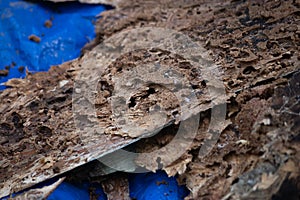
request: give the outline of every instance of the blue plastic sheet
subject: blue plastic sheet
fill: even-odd
[[[0,69],[9,68],[9,75],[0,77],[0,84],[12,78],[21,78],[25,77],[25,71],[17,70],[21,66],[26,67],[30,72],[47,71],[53,65],[57,65],[69,60],[79,57],[81,48],[89,41],[95,37],[93,22],[101,11],[105,10],[109,8],[101,5],[88,5],[75,2],[62,3],[56,4],[48,2],[34,1],[8,0],[0,0],[0,14],[1,18],[0,23]],[[188,193],[186,188],[178,185],[174,177],[168,177],[164,172],[160,171],[156,173],[132,174],[129,176],[130,196],[139,200],[179,200],[184,198]],[[48,200],[71,199],[76,199],[81,200],[89,199],[89,183],[79,184],[71,184],[64,181],[48,198]],[[106,197],[100,185],[91,185],[96,189],[96,193],[99,194],[99,200],[105,200]],[[33,34],[37,36],[42,40],[39,43],[29,40],[28,37]],[[50,184],[56,179],[53,179],[37,185],[35,188]],[[48,28],[43,24],[48,20],[52,20],[52,27]],[[0,85],[0,90],[6,88]]]
[[[128,180],[129,178],[129,184],[130,196],[132,199],[143,200],[180,200],[185,198],[188,194],[188,190],[183,186],[179,186],[177,182],[175,177],[168,177],[166,173],[162,171],[159,171],[155,173],[150,173],[130,174]],[[48,200],[69,199],[89,199],[89,186],[97,189],[95,192],[98,197],[98,200],[105,200],[107,199],[100,185],[91,185],[87,183],[79,185],[72,185],[68,183],[63,183],[49,196]]]
[[[10,65],[9,75],[5,77],[0,77],[0,82],[4,82],[13,77],[25,77],[25,71],[21,72],[17,68],[21,66],[27,67],[29,71],[33,72],[42,71],[47,71],[51,65],[56,65],[75,58],[79,56],[81,48],[89,41],[95,37],[94,27],[92,23],[96,18],[94,17],[107,8],[101,5],[96,5],[81,4],[76,2],[55,4],[50,2],[32,2],[16,0],[0,0],[0,14],[1,18],[0,23],[0,69]],[[29,40],[28,37],[33,34],[37,36],[42,40],[39,43]],[[52,21],[52,27],[48,28],[44,25],[47,20]],[[0,89],[4,89],[3,85]]]
[[[62,200],[66,199],[75,200],[86,200],[90,199],[90,193],[89,188],[95,188],[94,192],[93,190],[93,195],[97,197],[97,200],[107,200],[107,198],[100,185],[98,184],[92,184],[86,183],[79,185],[73,185],[69,183],[63,182],[47,199],[48,200]]]
[[[134,199],[141,200],[179,200],[183,199],[189,194],[187,189],[183,186],[179,186],[177,182],[175,177],[168,177],[166,173],[162,171],[159,171],[155,173],[149,173],[133,174],[129,177],[129,181],[130,197]]]

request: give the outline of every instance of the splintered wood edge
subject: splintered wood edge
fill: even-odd
[[[40,199],[45,199],[61,184],[65,179],[65,177],[62,177],[52,184],[47,186],[45,186],[41,188],[32,189],[21,194],[16,196],[17,197],[11,198],[15,200],[29,199],[33,198]]]

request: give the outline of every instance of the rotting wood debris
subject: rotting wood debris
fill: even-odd
[[[182,1],[172,1],[168,0],[150,1],[127,0],[118,2],[117,9],[104,12],[96,25],[97,38],[83,49],[83,56],[77,60],[53,67],[49,71],[29,75],[24,79],[13,79],[6,83],[10,88],[0,92],[0,153],[1,157],[0,170],[0,195],[4,196],[23,189],[51,177],[58,175],[90,161],[90,157],[95,158],[111,150],[112,146],[106,145],[105,140],[113,141],[115,149],[134,142],[138,136],[118,134],[118,130],[112,130],[106,134],[90,135],[88,129],[86,138],[76,132],[72,107],[72,97],[75,78],[86,61],[97,66],[97,46],[108,38],[126,30],[143,27],[158,27],[172,29],[187,35],[206,48],[207,52],[223,73],[222,77],[228,97],[227,104],[226,123],[219,125],[220,137],[209,154],[199,158],[199,150],[208,134],[208,126],[211,120],[211,105],[207,104],[207,109],[201,109],[198,133],[191,146],[177,161],[162,168],[170,175],[178,175],[179,182],[186,185],[191,192],[187,199],[267,199],[298,198],[300,189],[300,156],[299,133],[300,109],[299,99],[300,87],[299,83],[300,77],[299,63],[300,29],[299,19],[300,1]],[[95,97],[97,101],[96,110],[98,123],[104,127],[111,123],[110,98],[113,94],[113,82],[108,78],[113,77],[134,69],[137,65],[150,63],[156,60],[173,67],[186,75],[196,90],[202,91],[197,97],[203,104],[208,103],[203,95],[207,89],[206,81],[198,74],[193,75],[193,65],[170,51],[159,49],[142,49],[122,56],[105,69]],[[136,94],[133,99],[138,106],[134,106],[133,114],[154,105],[151,100],[155,100],[166,110],[171,122],[169,126],[153,137],[144,139],[136,143],[136,151],[143,152],[158,149],[169,143],[176,133],[179,124],[173,124],[177,117],[171,113],[180,107],[175,98],[163,88],[153,86],[144,88]],[[87,173],[92,180],[108,183],[109,175],[104,178],[97,176],[97,170],[93,173],[84,171],[96,169],[98,164],[92,161],[89,167],[76,169],[83,173]],[[141,156],[137,158],[136,163],[153,171],[159,167],[150,160]],[[158,158],[162,161],[171,155],[153,155],[153,161]],[[120,180],[123,184],[119,191],[125,191],[126,181]],[[88,116],[80,116],[84,119],[88,120]],[[102,146],[101,151],[94,146]],[[180,114],[180,109],[175,112]]]

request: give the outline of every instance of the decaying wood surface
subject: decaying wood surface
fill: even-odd
[[[299,60],[300,26],[299,21],[300,5],[299,1],[208,1],[148,1],[128,0],[118,4],[118,9],[104,12],[96,26],[97,38],[83,49],[84,56],[76,60],[53,68],[48,72],[30,74],[24,79],[13,79],[6,84],[12,87],[0,93],[0,142],[0,175],[0,195],[4,196],[28,187],[34,184],[67,171],[140,139],[147,132],[123,131],[113,126],[111,105],[114,94],[115,79],[121,81],[122,77],[140,66],[146,66],[157,61],[170,68],[180,72],[185,76],[196,91],[198,103],[185,119],[201,111],[198,132],[192,144],[178,160],[167,164],[168,157],[178,154],[177,150],[157,155],[153,153],[150,158],[143,154],[136,159],[137,164],[155,172],[161,163],[165,171],[170,175],[179,174],[179,183],[186,184],[191,193],[186,199],[236,199],[279,198],[285,194],[285,184],[299,192],[299,172],[300,160],[299,131],[300,109],[299,105],[300,79]],[[209,66],[197,66],[200,74],[195,73],[196,65],[168,49],[147,48],[125,53],[107,65],[103,65],[103,42],[112,37],[118,37],[121,32],[134,30],[143,27],[152,27],[170,29],[183,33],[205,48],[210,61],[216,63],[221,74],[216,75],[224,84],[227,96],[217,96],[228,104],[225,122],[215,125],[215,130],[221,134],[216,143],[205,155],[202,147],[207,137],[212,137],[209,127],[212,121],[212,106],[208,92],[209,83],[202,74],[210,70]],[[135,101],[133,106],[128,105],[133,120],[143,126],[151,116],[145,112],[157,104],[164,109],[167,120],[161,122],[159,116],[155,116],[159,122],[150,132],[169,125],[155,136],[137,142],[136,151],[147,152],[161,148],[170,142],[178,130],[181,112],[180,103],[170,91],[156,85],[149,85],[138,90],[132,97]],[[91,104],[95,105],[96,117],[79,106]],[[95,96],[86,92],[85,99],[75,98],[83,91],[94,91]],[[89,125],[83,124],[83,129],[78,132],[78,123],[83,121]],[[97,87],[91,88],[82,83],[92,83]],[[74,103],[80,107],[74,112]],[[143,36],[137,36],[139,40],[144,40]],[[77,82],[80,75],[82,82]],[[80,90],[75,86],[80,83]],[[93,75],[99,73],[98,79]]]

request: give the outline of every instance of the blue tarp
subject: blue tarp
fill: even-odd
[[[179,200],[183,198],[188,195],[187,189],[183,186],[178,186],[177,182],[175,177],[168,177],[166,173],[162,171],[158,171],[157,173],[150,173],[130,174],[128,180],[129,178],[129,184],[130,196],[132,199],[143,200]],[[67,199],[89,199],[89,193],[88,189],[91,185],[88,183],[79,185],[72,185],[68,183],[63,183],[49,196],[48,200]],[[99,197],[97,198],[100,200],[106,200],[106,197],[102,190],[100,185],[92,185],[95,188],[97,188],[96,193]]]
[[[93,22],[98,14],[109,8],[101,5],[88,5],[75,2],[62,3],[56,4],[48,2],[34,1],[8,0],[0,0],[0,14],[1,18],[0,23],[0,69],[9,69],[9,76],[0,76],[0,84],[14,77],[25,77],[25,70],[21,71],[21,66],[28,69],[30,72],[47,71],[50,66],[60,64],[66,61],[74,59],[80,55],[80,50],[84,45],[95,37]],[[164,172],[160,171],[156,173],[133,174],[129,175],[130,197],[140,200],[157,200],[161,199],[168,200],[183,199],[188,193],[186,188],[182,186],[179,187],[174,177],[168,177]],[[89,183],[81,184],[72,184],[64,182],[49,196],[48,200],[61,199],[89,199]],[[99,199],[104,200],[106,197],[100,185],[93,185],[97,190],[97,194],[99,194]],[[40,39],[40,43],[29,40],[29,35],[35,35]],[[52,23],[52,27],[46,27],[44,23],[48,20]],[[52,180],[41,184],[35,187],[40,187],[46,184],[50,184]],[[6,88],[0,85],[0,89]]]
[[[0,66],[2,69],[6,66],[11,66],[9,75],[6,77],[0,77],[0,82],[3,82],[13,77],[25,77],[25,72],[19,72],[18,67],[22,66],[27,67],[29,71],[33,72],[42,71],[47,71],[51,65],[56,65],[75,58],[79,56],[81,48],[89,41],[95,37],[94,27],[92,23],[96,18],[94,17],[107,8],[99,4],[98,6],[76,3],[63,3],[57,4],[46,2],[39,3],[16,0],[0,0],[0,13],[1,17],[0,28],[0,58],[1,62]],[[38,43],[28,39],[29,35],[34,35],[40,38],[40,42]],[[52,27],[48,28],[44,25],[47,20],[52,21]]]

